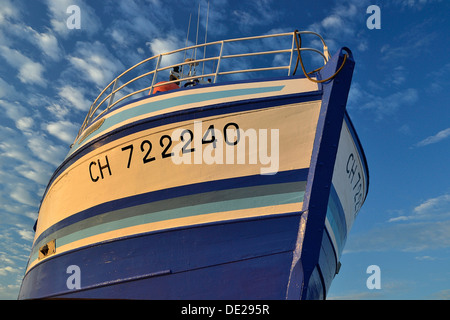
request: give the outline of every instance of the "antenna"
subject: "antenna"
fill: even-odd
[[[207,58],[206,57],[206,45],[207,41],[208,25],[209,14],[210,6],[210,1],[208,1],[208,5],[207,14],[206,23],[205,40],[204,52],[203,59]],[[204,74],[205,62],[206,61],[203,61],[202,74],[202,75]]]
[[[197,28],[196,41],[196,45],[198,45],[198,36],[199,32],[200,16],[200,3],[199,1],[198,8],[198,15]],[[194,54],[193,59],[196,60],[197,50],[197,49],[196,47],[193,53]],[[195,51],[195,55],[194,53]]]
[[[185,47],[186,48],[188,44],[189,35],[190,31],[190,27],[191,23],[192,13],[191,13],[189,18],[189,22],[188,27],[186,40]],[[186,59],[186,50],[185,48],[183,61],[187,60]],[[182,67],[182,75],[184,72],[184,64]]]
[[[196,67],[200,64],[197,62],[193,62],[197,60],[197,47],[199,43],[199,34],[200,22],[201,4],[201,0],[198,2],[197,25],[196,37],[195,44],[195,48],[193,49],[191,58],[189,59],[186,58],[187,53],[187,49],[184,50],[184,62],[191,62],[193,63],[183,64],[181,74],[182,77],[184,77],[184,67],[189,66],[188,76],[196,75]],[[204,48],[203,59],[207,58],[206,57],[206,50],[207,38],[209,19],[210,1],[208,0],[208,5],[206,21],[205,42]],[[189,40],[190,31],[192,16],[192,12],[189,18],[189,22],[186,40],[185,48],[187,48]],[[203,62],[202,76],[204,73],[205,65],[205,61]],[[213,65],[215,62],[213,60]],[[213,68],[214,70],[214,65]]]

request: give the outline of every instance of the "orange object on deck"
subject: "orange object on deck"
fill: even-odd
[[[157,93],[158,92],[163,92],[172,90],[177,89],[180,87],[175,83],[168,83],[168,84],[155,87],[153,90],[153,94]],[[167,82],[168,81],[164,81],[157,83],[157,85],[159,85]]]

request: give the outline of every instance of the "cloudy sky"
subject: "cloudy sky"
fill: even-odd
[[[290,32],[296,29],[317,31],[324,36],[332,52],[345,45],[354,52],[356,67],[348,104],[348,109],[363,144],[369,162],[370,180],[369,196],[350,234],[342,260],[342,269],[331,286],[330,299],[450,299],[450,293],[450,71],[448,34],[450,30],[448,15],[450,3],[444,0],[329,0],[307,1],[267,0],[211,0],[207,39],[211,41],[277,32]],[[125,0],[0,0],[0,299],[16,299],[34,234],[32,230],[42,194],[51,175],[67,153],[91,103],[102,89],[125,69],[150,56],[184,46],[190,13],[196,19],[198,0]],[[369,265],[379,265],[381,273],[381,288],[370,290],[366,285]],[[69,29],[67,8],[72,5],[80,7],[81,21],[80,29]],[[367,22],[372,13],[366,10],[371,4],[380,7],[381,29],[368,29]],[[205,25],[207,1],[201,0],[201,27]]]

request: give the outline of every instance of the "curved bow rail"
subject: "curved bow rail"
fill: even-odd
[[[176,83],[185,86],[194,85],[200,83],[205,84],[214,83],[226,76],[230,76],[234,79],[241,79],[251,73],[257,72],[261,73],[276,72],[287,72],[287,76],[295,74],[295,69],[292,73],[294,53],[298,53],[297,64],[300,56],[300,51],[311,51],[317,53],[322,57],[325,65],[330,57],[324,40],[319,34],[309,31],[295,31],[293,32],[224,40],[191,46],[153,56],[138,63],[122,73],[108,84],[93,102],[75,140],[76,142],[82,134],[90,125],[115,106],[128,100],[152,93],[154,88],[172,83]],[[297,37],[307,34],[317,36],[322,45],[322,50],[304,47],[300,47]],[[176,75],[176,79],[162,82],[157,81],[169,79],[168,74]],[[198,53],[203,51],[203,58],[197,58]],[[264,50],[275,46],[276,50]],[[251,59],[251,63],[245,62],[246,58]],[[240,53],[233,53],[236,51],[244,51]],[[266,59],[272,55],[272,59]]]

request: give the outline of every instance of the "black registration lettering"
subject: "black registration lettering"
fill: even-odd
[[[160,146],[164,148],[165,146],[165,148],[162,153],[162,158],[166,158],[171,157],[175,154],[172,153],[174,152],[168,153],[168,151],[172,144],[172,140],[170,136],[168,135],[163,135],[160,139]],[[164,142],[166,140],[168,140],[167,145],[167,147]]]
[[[186,142],[182,148],[182,154],[190,153],[195,151],[195,148],[189,148],[188,150],[187,146],[193,141],[193,132],[190,130],[184,130],[181,134],[180,139],[181,137],[181,141],[185,142],[185,134],[187,133],[189,137],[186,140]]]
[[[148,149],[144,157],[143,158],[143,163],[145,164],[153,161],[157,159],[154,157],[150,157],[150,154],[152,149],[152,145],[150,141],[146,140],[144,140],[141,144],[140,148],[142,152],[145,152],[146,147],[146,145]]]

